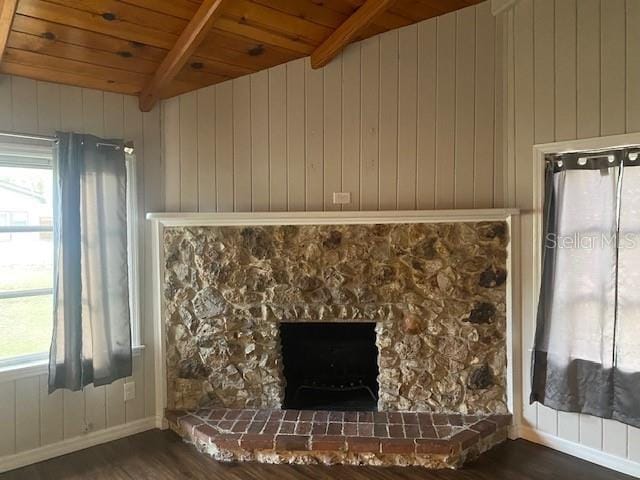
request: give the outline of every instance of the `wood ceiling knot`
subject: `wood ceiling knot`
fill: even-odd
[[[117,16],[113,13],[109,12],[105,12],[102,14],[102,18],[108,21],[112,21],[116,20]]]
[[[265,50],[263,45],[260,44],[253,47],[248,50],[248,54],[251,56],[258,56],[263,54]]]
[[[139,96],[141,109],[148,110],[161,98],[166,98],[248,74],[310,55],[313,69],[324,66],[349,43],[477,3],[481,0],[119,0],[0,0],[0,73]]]

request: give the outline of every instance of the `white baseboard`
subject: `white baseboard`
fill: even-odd
[[[18,468],[83,449],[125,437],[148,430],[156,428],[156,417],[148,417],[139,420],[71,438],[58,442],[15,454],[0,457],[0,473]]]
[[[640,463],[624,458],[620,457],[573,442],[524,426],[519,426],[518,431],[520,438],[533,442],[593,463],[640,479]]]

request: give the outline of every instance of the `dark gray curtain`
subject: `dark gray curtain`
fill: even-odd
[[[549,159],[546,164],[542,277],[537,316],[537,325],[533,355],[531,403],[538,402],[558,410],[584,413],[617,420],[640,428],[640,293],[640,170],[636,150],[621,149],[591,155],[572,153]]]
[[[49,366],[49,392],[62,388],[78,390],[89,384],[104,385],[132,374],[132,362],[128,280],[126,186],[126,165],[122,141],[100,139],[94,136],[69,133],[58,133],[59,142],[54,167],[54,324]],[[120,148],[99,145],[102,143],[117,144]]]

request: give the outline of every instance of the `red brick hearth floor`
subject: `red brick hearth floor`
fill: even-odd
[[[332,463],[383,465],[420,465],[433,468],[459,467],[467,460],[476,456],[506,439],[507,428],[511,421],[511,415],[470,416],[406,412],[341,412],[253,409],[204,409],[196,411],[168,411],[166,416],[171,428],[202,451],[222,461],[253,460],[271,463]]]

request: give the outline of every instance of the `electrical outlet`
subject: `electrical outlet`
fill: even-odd
[[[351,196],[350,192],[334,192],[333,195],[333,203],[336,204],[346,204],[351,203]]]
[[[124,384],[124,402],[129,401],[135,399],[136,395],[135,386],[135,382],[129,382]]]

